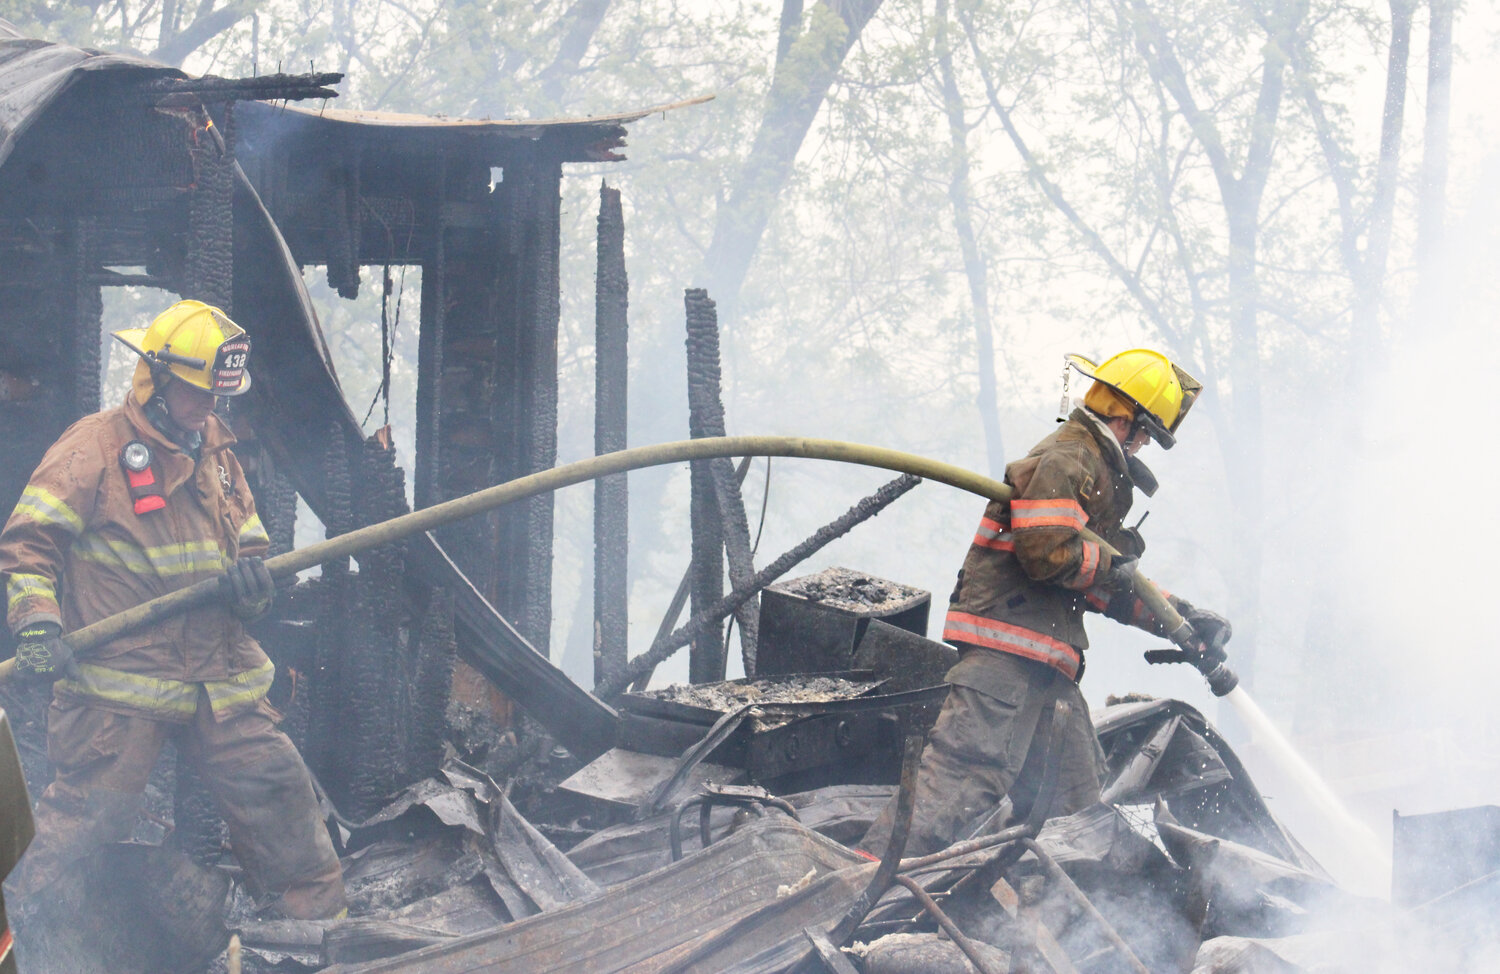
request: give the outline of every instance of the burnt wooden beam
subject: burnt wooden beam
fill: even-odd
[[[713,460],[703,460],[690,463],[690,512],[692,560],[690,592],[692,616],[699,616],[724,596],[724,526],[714,482]],[[719,387],[716,308],[704,289],[688,289],[685,293],[689,417],[690,435],[694,438],[724,434],[722,429],[713,432],[707,403],[718,398]],[[689,680],[694,683],[716,682],[725,679],[725,653],[722,627],[717,624],[693,639],[689,659]]]
[[[597,237],[595,450],[600,455],[627,448],[628,333],[628,281],[625,264],[623,215],[620,192],[601,182]],[[595,539],[594,580],[594,675],[596,684],[617,679],[624,669],[628,653],[628,475],[621,473],[595,481],[594,521]]]
[[[142,85],[140,90],[146,98],[163,107],[187,107],[206,102],[253,101],[282,101],[335,98],[339,93],[331,87],[345,77],[340,73],[283,74],[279,73],[248,78],[230,79],[210,75],[188,79],[159,79]]]

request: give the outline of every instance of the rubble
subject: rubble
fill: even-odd
[[[833,607],[857,611],[887,612],[907,605],[914,599],[924,594],[921,590],[845,568],[831,568],[819,573],[792,580],[779,587],[780,591]]]
[[[642,696],[723,713],[748,704],[769,704],[829,701],[857,696],[867,692],[879,685],[877,681],[857,681],[836,677],[812,677],[793,681],[764,679],[747,681],[729,681],[706,684],[674,684],[655,690],[643,691]]]
[[[530,727],[504,749],[534,755],[510,767],[506,785],[450,754],[439,775],[413,784],[361,822],[337,817],[351,913],[338,921],[304,922],[264,917],[237,882],[224,911],[200,911],[196,951],[238,933],[241,970],[255,974],[320,971],[354,974],[476,970],[776,973],[780,972],[1177,972],[1197,974],[1370,970],[1369,961],[1399,961],[1388,969],[1481,970],[1491,957],[1499,881],[1491,874],[1408,910],[1345,893],[1275,818],[1231,748],[1196,710],[1179,701],[1132,698],[1095,713],[1110,801],[1046,822],[1006,823],[1005,807],[966,841],[929,856],[878,865],[852,849],[897,788],[890,781],[825,784],[799,791],[726,780],[754,772],[749,752],[764,733],[738,729],[752,710],[778,712],[813,739],[819,722],[887,712],[912,697],[941,699],[943,687],[886,694],[878,671],[865,677],[792,675],[626,695],[623,717],[680,718],[682,753],[653,756],[616,748],[599,759],[652,758],[673,781],[580,810],[562,799],[580,763]],[[455,707],[451,735],[486,759],[497,743]],[[138,941],[125,970],[183,970],[181,951],[142,959]],[[1483,811],[1409,824],[1423,836],[1493,817]],[[893,737],[871,738],[870,749],[890,751]],[[836,778],[828,765],[814,764],[811,778]],[[525,812],[509,796],[524,780]]]

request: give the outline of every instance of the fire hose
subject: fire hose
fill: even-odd
[[[1012,489],[1004,483],[957,466],[891,449],[839,441],[785,436],[734,436],[701,438],[627,449],[574,462],[519,478],[352,531],[266,560],[265,565],[273,578],[286,578],[323,563],[338,560],[511,503],[605,476],[659,465],[724,457],[765,456],[830,460],[886,469],[940,482],[1002,503],[1011,500]],[[221,596],[219,578],[202,580],[66,634],[65,642],[79,656],[130,631],[142,628]],[[1183,653],[1183,660],[1200,667],[1216,695],[1226,695],[1239,681],[1223,663],[1214,666],[1204,658],[1191,628],[1156,585],[1137,570],[1133,578],[1134,591]],[[1086,528],[1081,534],[1115,557],[1119,552]],[[16,661],[0,661],[0,683],[10,679]]]

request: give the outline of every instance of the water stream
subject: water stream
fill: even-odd
[[[1351,859],[1360,864],[1360,874],[1340,878],[1350,890],[1368,895],[1388,896],[1392,857],[1386,845],[1369,826],[1352,814],[1318,771],[1309,764],[1242,687],[1237,687],[1225,697],[1252,732],[1254,741],[1277,763],[1278,769],[1299,787],[1311,806],[1329,823],[1348,845]]]

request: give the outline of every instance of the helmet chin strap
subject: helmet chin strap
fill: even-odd
[[[182,426],[172,417],[162,392],[168,382],[175,381],[168,371],[164,379],[153,369],[154,392],[143,408],[148,419],[154,427],[185,452],[196,459],[201,448],[203,439],[201,432],[187,429]]]

